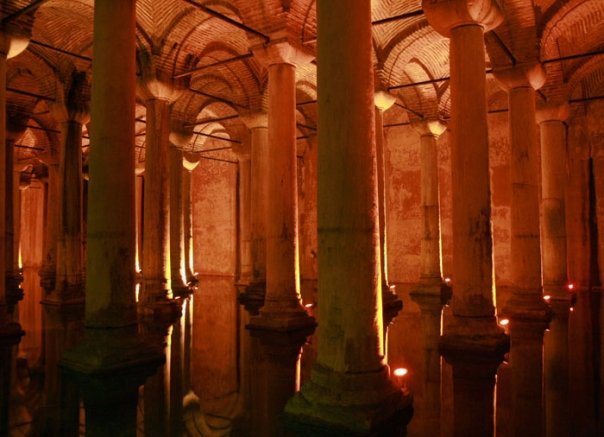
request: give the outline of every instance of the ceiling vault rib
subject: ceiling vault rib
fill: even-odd
[[[231,63],[248,59],[253,57],[253,53],[245,53],[247,54],[238,55],[231,58],[225,59],[209,64],[199,66],[190,70],[173,76],[176,79],[189,76],[193,74],[204,70],[210,68]]]
[[[2,26],[6,25],[11,22],[23,15],[35,10],[49,0],[35,0],[28,5],[3,18],[0,22],[1,27]]]

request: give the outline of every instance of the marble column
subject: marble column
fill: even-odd
[[[285,41],[277,39],[273,44],[252,49],[268,69],[268,160],[270,164],[268,168],[268,192],[266,216],[266,291],[263,307],[259,310],[259,315],[251,320],[250,327],[261,329],[277,329],[282,330],[303,329],[314,324],[314,319],[309,316],[302,305],[300,293],[299,263],[297,174],[296,141],[296,64],[308,63],[312,58],[301,49]]]
[[[244,290],[250,283],[252,276],[252,264],[250,222],[251,218],[251,191],[250,187],[251,183],[251,156],[250,151],[251,147],[249,142],[245,142],[232,150],[237,154],[239,174],[238,173],[239,223],[239,263],[237,285]]]
[[[318,132],[318,257],[319,266],[318,291],[318,317],[320,324],[317,335],[318,353],[310,378],[286,406],[286,417],[292,430],[299,435],[400,435],[411,416],[410,399],[393,383],[384,359],[377,176],[375,135],[374,78],[372,59],[371,0],[318,0],[317,5],[318,29],[318,118],[320,128]]]
[[[199,156],[187,153],[183,155],[183,217],[184,235],[185,273],[188,285],[196,285],[199,281],[195,275],[194,260],[193,227],[192,201],[191,192],[191,174],[199,164]]]
[[[85,72],[75,72],[68,87],[65,91],[66,97],[64,102],[57,103],[53,108],[53,115],[60,125],[62,133],[62,141],[59,162],[59,178],[60,182],[59,191],[58,225],[59,231],[57,239],[56,264],[56,277],[54,290],[44,300],[53,304],[76,303],[83,304],[84,294],[83,259],[83,191],[82,158],[82,126],[89,121],[89,86]]]
[[[166,309],[169,305],[172,295],[170,279],[169,226],[169,189],[168,162],[170,106],[170,99],[158,97],[146,100],[147,115],[146,138],[144,199],[143,218],[143,281],[140,301],[144,307],[154,312],[162,308]]]
[[[62,366],[84,386],[102,387],[109,381],[117,384],[124,379],[124,373],[135,372],[138,377],[158,365],[163,359],[156,347],[148,343],[138,334],[135,295],[135,277],[134,144],[136,73],[136,0],[123,0],[117,3],[99,2],[95,5],[93,44],[95,59],[92,69],[93,80],[91,102],[91,143],[89,159],[89,176],[87,232],[85,322],[86,330],[84,339],[63,354]],[[112,390],[108,385],[100,401],[91,390],[88,405],[102,403],[108,409],[86,414],[87,426],[101,423],[113,408]],[[136,395],[136,385],[126,396]]]
[[[511,68],[497,69],[494,76],[508,92],[509,110],[509,125],[511,152],[511,223],[510,264],[512,289],[510,298],[502,313],[509,317],[511,381],[512,385],[512,431],[514,435],[543,435],[544,428],[543,391],[542,383],[543,367],[543,335],[550,319],[550,311],[542,295],[541,249],[539,215],[539,172],[535,90],[540,88],[546,79],[542,66],[533,62],[520,64]]]
[[[6,253],[4,249],[7,245],[6,236],[6,212],[8,207],[6,200],[6,178],[0,178],[0,249],[0,273],[0,352],[1,356],[0,375],[0,435],[8,435],[9,409],[9,400],[11,384],[11,368],[12,359],[11,354],[14,345],[18,343],[24,333],[19,324],[11,321],[8,309],[5,264],[6,266]],[[29,39],[26,35],[22,35],[9,29],[3,29],[0,33],[0,147],[5,149],[0,151],[0,174],[7,174],[6,149],[6,121],[7,117],[6,106],[7,60],[21,53],[27,46]]]
[[[6,163],[5,183],[6,191],[6,244],[5,248],[6,254],[5,278],[7,298],[10,313],[12,313],[17,303],[23,299],[23,291],[21,284],[23,279],[19,263],[19,239],[20,194],[19,190],[20,180],[20,171],[15,164],[15,145],[22,136],[25,130],[25,121],[20,115],[16,121],[9,116],[8,124],[6,132],[6,147],[5,145]]]
[[[437,32],[450,39],[451,139],[452,158],[453,248],[453,270],[454,286],[452,302],[453,317],[445,327],[440,343],[440,352],[453,368],[454,414],[454,435],[459,437],[494,435],[494,392],[496,371],[509,347],[509,339],[497,324],[494,311],[491,218],[491,202],[489,164],[489,144],[487,118],[484,33],[498,26],[503,18],[497,3],[490,0],[471,2],[466,0],[436,1],[423,0],[422,5],[427,19]]]
[[[566,128],[564,122],[568,116],[569,109],[567,104],[555,104],[541,105],[537,114],[541,133],[542,223],[543,246],[542,253],[544,295],[549,296],[549,302],[552,312],[552,320],[545,339],[544,362],[544,384],[546,431],[547,436],[571,435],[570,375],[569,362],[568,326],[571,303],[571,295],[568,289],[565,199],[567,163]]]
[[[438,349],[438,344],[441,333],[441,319],[443,306],[450,298],[450,288],[442,277],[441,237],[437,139],[446,129],[445,125],[437,120],[415,122],[414,127],[420,135],[421,183],[421,199],[423,214],[423,233],[421,243],[421,272],[418,285],[411,291],[411,298],[420,306],[423,341],[423,395],[421,407],[423,414],[422,432],[426,435],[440,436],[440,397],[441,361]]]
[[[252,315],[257,315],[260,308],[263,304],[266,291],[266,227],[268,192],[268,170],[269,166],[268,155],[268,115],[264,112],[254,112],[242,116],[242,120],[250,131],[250,155],[251,159],[250,178],[250,236],[251,270],[250,282],[245,291],[240,295],[239,300]]]
[[[170,234],[170,266],[172,291],[175,296],[183,296],[189,293],[189,288],[185,280],[184,257],[185,253],[184,242],[185,238],[184,231],[183,208],[183,155],[181,150],[175,146],[171,145],[169,149],[169,199],[170,207],[169,212]]]
[[[377,177],[380,242],[380,264],[382,276],[382,285],[383,317],[385,332],[387,332],[387,328],[403,307],[403,303],[398,297],[395,291],[395,287],[389,283],[388,272],[387,226],[387,183],[385,150],[386,146],[383,125],[383,114],[387,110],[395,103],[396,98],[384,91],[376,91],[374,101],[375,105],[376,141]],[[385,340],[388,337],[384,335]]]
[[[59,154],[55,147],[51,147],[44,159],[47,171],[44,178],[44,227],[43,256],[42,265],[39,273],[41,286],[44,290],[46,295],[54,291],[56,276],[56,256],[57,242],[59,230],[58,212],[59,202]]]

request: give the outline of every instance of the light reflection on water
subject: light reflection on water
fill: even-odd
[[[232,277],[203,277],[196,294],[183,301],[181,317],[174,324],[144,323],[139,330],[163,347],[165,362],[139,386],[129,387],[127,383],[113,384],[119,378],[92,388],[84,388],[68,374],[62,374],[57,362],[61,352],[80,339],[73,335],[75,321],[63,322],[60,316],[45,316],[43,338],[38,353],[43,356],[44,365],[12,356],[13,379],[10,402],[10,436],[49,435],[86,435],[86,416],[98,418],[89,424],[88,436],[94,431],[98,435],[114,435],[116,425],[129,435],[146,436],[197,435],[201,436],[260,435],[258,426],[274,429],[278,411],[299,385],[299,364],[296,359],[270,363],[272,353],[263,354],[258,339],[252,339],[245,326],[250,316],[237,304],[237,291]],[[280,375],[281,384],[272,384],[270,380],[275,371]],[[106,402],[117,394],[121,404]],[[70,395],[76,385],[80,395]],[[21,320],[22,326],[27,330],[28,320]],[[254,423],[255,433],[250,433],[250,423]],[[132,405],[127,403],[133,392]],[[255,353],[251,349],[254,344],[258,349]],[[67,418],[65,411],[74,412]],[[253,413],[262,417],[253,419]],[[281,380],[284,375],[289,382]]]

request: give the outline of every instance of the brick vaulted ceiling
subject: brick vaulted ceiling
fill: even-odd
[[[139,53],[150,53],[165,77],[173,77],[199,67],[219,63],[200,70],[184,79],[185,90],[173,106],[175,128],[187,129],[236,140],[244,139],[245,130],[238,116],[242,112],[259,109],[266,103],[267,72],[251,55],[232,62],[219,62],[249,53],[250,46],[264,42],[263,35],[284,34],[312,50],[316,49],[316,0],[137,0],[137,42]],[[16,122],[29,126],[20,140],[24,147],[19,150],[19,158],[27,161],[48,153],[58,141],[57,127],[49,111],[53,101],[60,98],[75,69],[91,73],[92,53],[93,0],[47,0],[31,12],[18,17],[16,24],[31,33],[31,43],[25,52],[9,61],[8,80],[9,91],[8,108]],[[432,81],[449,76],[448,41],[432,30],[421,10],[421,0],[372,0],[376,85],[397,95],[401,118],[447,116],[449,108],[448,81]],[[604,2],[600,0],[498,0],[504,12],[505,23],[486,36],[489,67],[554,59],[604,49]],[[557,99],[599,96],[604,92],[604,54],[546,63],[547,81],[540,98]],[[310,64],[298,69],[299,136],[302,142],[316,124],[316,64]],[[143,102],[137,103],[137,148],[140,160],[144,159],[145,108]],[[29,5],[34,0],[0,0],[2,16],[6,16]],[[489,103],[493,106],[505,105],[501,90],[492,77],[488,76]],[[188,150],[204,150],[208,137],[194,135]],[[434,82],[400,88],[396,86],[426,81]],[[248,27],[246,31],[233,23],[241,23]],[[83,147],[88,148],[86,132]],[[192,123],[204,121],[193,128]]]

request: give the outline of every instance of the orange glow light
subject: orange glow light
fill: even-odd
[[[507,326],[509,323],[509,319],[505,318],[506,319],[500,319],[499,321],[499,325],[502,326]]]
[[[571,292],[574,288],[574,284],[573,283],[569,283],[567,286],[567,287]]]
[[[551,298],[551,296],[549,295],[544,295],[543,298],[546,302],[549,302]]]
[[[396,368],[393,373],[397,377],[402,377],[408,374],[408,369],[404,368]]]

